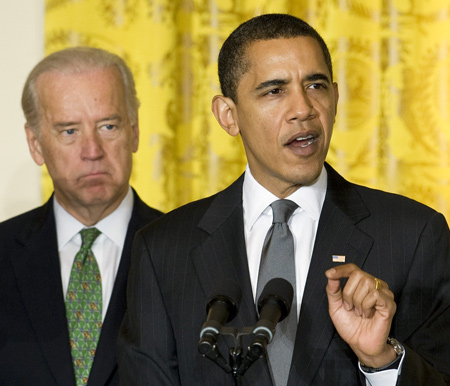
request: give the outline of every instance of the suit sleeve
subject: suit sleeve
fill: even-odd
[[[123,321],[118,342],[118,357],[120,381],[120,386],[168,385],[173,386],[180,385],[175,342],[170,320],[167,313],[148,247],[141,232],[138,232],[133,246],[132,259],[127,289],[127,296],[128,308]]]
[[[393,328],[396,334],[401,338],[406,350],[406,354],[398,381],[398,386],[421,385],[450,385],[450,267],[449,228],[442,214],[435,213],[425,227],[420,238],[407,276],[407,280],[397,302],[398,306]]]

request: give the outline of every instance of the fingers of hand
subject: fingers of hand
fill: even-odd
[[[328,270],[325,273],[328,279],[336,280],[339,279],[349,277],[353,272],[360,271],[360,268],[354,264],[351,263],[347,264],[339,265]]]
[[[352,272],[343,290],[343,297],[344,307],[349,311],[353,309],[356,315],[366,318],[372,317],[375,311],[384,308],[388,311],[395,305],[393,295],[386,282],[378,279],[378,285],[374,277],[360,270]]]
[[[352,272],[359,269],[355,264],[348,264],[340,265],[326,271],[325,274],[328,279],[328,283],[326,289],[328,296],[333,298],[334,301],[340,301],[342,295],[341,292],[341,279],[346,278],[350,276]]]

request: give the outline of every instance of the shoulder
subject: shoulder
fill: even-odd
[[[375,207],[379,210],[388,210],[398,212],[407,212],[417,216],[423,215],[428,216],[435,214],[436,210],[426,205],[406,196],[377,189],[367,187],[359,185],[353,184],[366,203],[372,207]]]
[[[146,234],[169,227],[173,230],[175,229],[188,227],[199,222],[199,221],[208,209],[213,201],[216,195],[194,201],[176,208],[169,212],[158,217],[143,229]]]
[[[16,216],[4,221],[0,223],[0,234],[4,236],[7,235],[22,235],[24,236],[28,233],[33,232],[40,229],[47,221],[49,217],[53,215],[53,211],[51,203],[53,199],[50,199],[47,203],[42,206]]]
[[[243,175],[232,184],[223,190],[211,196],[194,201],[181,206],[165,214],[154,221],[143,229],[144,234],[148,235],[157,232],[179,232],[185,234],[191,229],[197,228],[201,231],[206,230],[211,231],[218,226],[230,216],[231,212],[238,208],[242,208],[242,187]]]
[[[433,240],[437,243],[438,239],[445,240],[443,243],[447,243],[450,236],[448,224],[446,219],[443,214],[428,206],[410,198],[400,195],[360,186],[356,186],[357,189],[370,211],[370,217],[366,220],[360,223],[361,228],[372,229],[375,225],[378,230],[378,234],[383,234],[387,239],[388,233],[397,237],[404,237],[404,244],[425,238],[429,240]]]
[[[400,239],[412,246],[423,237],[445,240],[449,237],[449,227],[444,216],[432,208],[410,198],[397,194],[367,187],[352,183],[346,180],[331,168],[327,166],[328,176],[328,184],[326,197],[322,211],[321,220],[323,224],[334,223],[338,221],[348,221],[377,240],[389,240],[393,238]]]
[[[163,215],[163,212],[155,208],[151,207],[141,200],[139,196],[133,188],[134,202],[132,216],[137,217],[143,222],[146,223],[150,222]]]
[[[368,215],[378,217],[395,218],[399,220],[406,221],[419,218],[426,219],[435,216],[443,216],[432,208],[415,200],[402,195],[360,185],[348,181],[328,165],[327,167],[328,175],[328,188],[327,192],[328,198],[343,208],[351,208],[355,211],[357,206],[360,213],[366,211]]]

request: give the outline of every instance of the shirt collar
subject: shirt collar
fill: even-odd
[[[134,198],[131,187],[130,187],[127,194],[117,209],[109,215],[94,225],[98,229],[118,246],[122,249],[124,244],[129,221],[133,210]],[[58,249],[60,250],[76,235],[86,226],[80,222],[67,212],[58,202],[54,196],[53,201],[58,243]]]
[[[249,232],[261,214],[268,210],[269,205],[279,199],[257,182],[251,173],[248,164],[246,170],[244,177],[243,190],[243,205],[245,225]],[[286,198],[295,202],[300,207],[295,211],[304,210],[313,220],[318,221],[320,216],[327,189],[327,173],[325,167],[323,167],[319,177],[315,183],[311,185],[302,187]]]

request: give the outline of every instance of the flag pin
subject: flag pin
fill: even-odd
[[[332,255],[332,261],[337,263],[341,263],[345,262],[346,256],[344,255]]]

